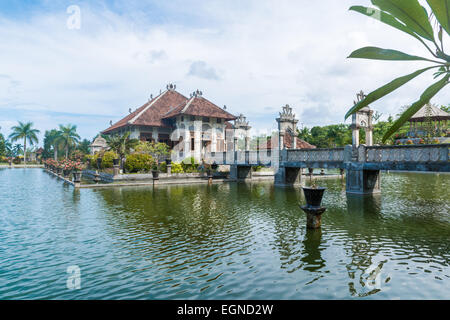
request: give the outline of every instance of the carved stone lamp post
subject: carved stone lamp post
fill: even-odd
[[[307,229],[317,229],[321,227],[321,218],[323,213],[325,212],[326,208],[321,206],[322,197],[326,188],[322,187],[303,187],[304,194],[306,199],[307,205],[300,207],[306,213],[307,217]]]
[[[100,178],[99,170],[100,170],[102,162],[102,158],[100,157],[99,157],[97,159],[97,170],[95,174],[94,175],[94,182],[99,183],[101,179]]]

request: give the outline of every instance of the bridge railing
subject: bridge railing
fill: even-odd
[[[359,156],[360,162],[369,162],[373,163],[392,162],[415,163],[449,162],[449,150],[450,144],[438,144],[436,145],[417,145],[395,146],[375,146],[365,147],[365,151]]]
[[[344,162],[344,148],[332,148],[330,149],[286,149],[286,158],[282,158],[282,161],[291,162],[304,162],[308,163],[319,162]]]
[[[215,162],[216,164],[223,165],[239,164],[240,165],[257,165],[270,166],[272,162],[272,155],[270,151],[262,150],[259,151],[253,150],[252,151],[220,152],[210,152],[205,154],[204,158],[207,163],[211,163]]]

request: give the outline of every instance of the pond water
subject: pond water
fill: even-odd
[[[324,198],[325,212],[321,231],[307,231],[305,214],[298,207],[305,202],[300,188],[281,188],[267,182],[242,184],[232,183],[205,185],[112,188],[75,190],[40,169],[0,169],[0,299],[354,299],[450,299],[450,196],[450,174],[382,173],[382,194],[377,196],[346,196],[344,181],[337,179],[320,181],[327,189]],[[68,290],[68,266],[78,266],[81,273],[81,290]]]

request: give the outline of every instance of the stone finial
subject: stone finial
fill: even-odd
[[[225,104],[223,108],[225,111],[227,108]]]
[[[356,94],[357,98],[356,102],[355,100],[354,103],[355,105],[363,100],[367,97],[367,94],[366,96],[362,90],[360,92]]]
[[[169,85],[168,83],[166,87],[168,89],[166,90],[173,91],[176,89],[176,85],[171,83],[169,83]]]
[[[129,112],[131,115],[132,112],[132,108],[129,108]]]
[[[110,127],[111,126],[113,125],[113,121],[111,119],[109,123],[110,123]]]
[[[235,126],[238,127],[248,126],[249,122],[250,121],[247,121],[245,116],[242,114],[240,114],[238,118],[235,121]]]
[[[294,120],[295,118],[295,114],[292,113],[292,109],[293,110],[287,103],[282,109],[282,112],[279,113],[280,117],[280,119],[285,120]]]

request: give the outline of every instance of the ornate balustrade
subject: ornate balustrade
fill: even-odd
[[[365,147],[365,152],[360,157],[360,162],[369,162],[373,163],[392,162],[414,163],[449,162],[449,150],[450,144],[440,144],[438,145],[420,145],[398,146],[377,146]]]

